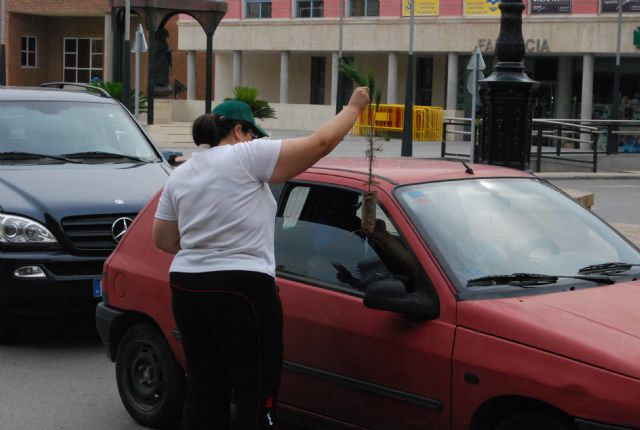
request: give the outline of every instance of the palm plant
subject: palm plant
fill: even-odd
[[[367,184],[367,192],[363,193],[363,201],[361,215],[361,226],[364,231],[370,233],[374,231],[376,220],[376,212],[377,194],[371,188],[377,183],[373,178],[373,166],[375,158],[375,152],[382,149],[375,146],[375,142],[379,140],[380,135],[379,131],[375,127],[375,118],[381,99],[381,91],[376,83],[372,72],[363,73],[354,65],[341,61],[338,65],[338,70],[345,76],[350,79],[359,86],[367,86],[371,95],[370,102],[365,113],[365,118],[369,125],[365,127],[365,137],[368,142],[368,148],[366,152],[366,156],[368,160],[369,168]]]
[[[104,90],[113,98],[122,102],[123,85],[121,82],[95,81],[90,83],[90,85],[100,88]],[[140,97],[139,112],[147,112],[147,99],[143,92],[139,92]],[[128,106],[128,109],[133,112],[134,108],[135,98],[135,89],[131,89],[130,98],[130,106]]]
[[[255,118],[260,119],[276,119],[275,111],[269,104],[267,101],[257,99],[258,92],[256,88],[244,86],[238,86],[234,88],[234,98],[225,98],[224,101],[231,100],[238,100],[247,103],[250,107]]]

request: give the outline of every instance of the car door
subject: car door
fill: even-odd
[[[367,281],[393,276],[372,245],[363,239],[356,222],[361,182],[355,180],[337,187],[311,183],[289,183],[283,192],[276,222],[276,260],[278,281],[284,312],[285,359],[280,400],[284,406],[302,410],[334,420],[373,429],[448,429],[450,418],[450,379],[453,326],[437,319],[428,321],[366,308],[362,301]],[[391,215],[379,206],[379,217],[386,216],[385,222],[392,233],[399,235]],[[421,287],[431,288],[422,268]],[[335,214],[337,205],[347,209],[340,215]]]

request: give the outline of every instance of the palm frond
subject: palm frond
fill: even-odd
[[[356,66],[346,62],[340,61],[338,65],[338,69],[340,73],[341,73],[353,81],[359,86],[365,86],[369,87],[370,83],[367,76],[360,71]]]
[[[267,101],[263,100],[257,99],[258,93],[257,89],[253,87],[241,86],[234,87],[234,98],[225,98],[224,101],[231,100],[238,100],[247,103],[250,107],[255,118],[259,119],[276,118],[275,109],[272,108]]]

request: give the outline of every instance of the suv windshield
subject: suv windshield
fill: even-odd
[[[103,162],[116,160],[121,162],[142,161],[157,161],[159,157],[138,127],[119,105],[102,103],[86,103],[55,101],[14,101],[0,104],[0,153],[9,154],[12,161],[22,156],[25,160],[53,160],[49,156],[67,156],[71,159],[95,159]],[[93,157],[91,153],[101,155]],[[37,153],[40,157],[31,156]],[[110,153],[113,157],[105,157]]]
[[[576,275],[587,266],[615,261],[633,264],[640,263],[640,253],[598,218],[548,185],[533,179],[472,179],[446,182],[422,184],[398,188],[396,195],[460,292],[477,285],[478,278],[517,274]]]

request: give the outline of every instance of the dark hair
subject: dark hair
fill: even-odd
[[[192,134],[193,140],[196,145],[207,144],[213,147],[219,144],[220,140],[229,134],[236,124],[241,124],[242,130],[245,134],[254,128],[251,125],[243,122],[235,121],[221,121],[220,117],[213,114],[204,114],[195,119],[192,126]]]
[[[195,119],[192,126],[192,134],[193,140],[196,145],[207,144],[211,146],[215,146],[219,143],[220,139],[218,127],[216,123],[216,116],[212,114],[204,114]]]

